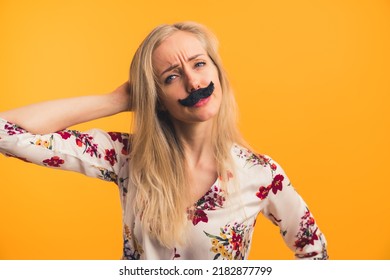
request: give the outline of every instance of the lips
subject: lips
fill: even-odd
[[[198,104],[201,100],[205,103],[208,101],[204,99],[208,98],[214,91],[214,86],[213,82],[210,82],[210,83],[207,87],[203,88],[201,88],[192,92],[191,93],[189,96],[184,99],[179,99],[178,102],[182,105],[186,107],[193,107]]]
[[[200,107],[206,104],[210,98],[211,97],[205,97],[207,98],[203,98],[192,107]]]

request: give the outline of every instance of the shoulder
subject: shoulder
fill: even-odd
[[[264,154],[256,153],[256,152],[244,147],[234,144],[231,151],[233,159],[233,161],[237,164],[244,166],[248,168],[255,167],[260,167],[273,169],[277,168],[278,164],[269,156]]]
[[[257,153],[243,147],[237,146],[232,148],[233,160],[235,164],[235,171],[236,177],[241,189],[252,194],[252,198],[256,201],[258,199],[270,202],[271,201],[274,205],[277,200],[278,201],[284,200],[290,203],[292,198],[296,197],[296,193],[288,177],[281,166],[273,159],[267,155]]]
[[[257,181],[261,181],[261,184],[271,184],[275,180],[288,179],[282,167],[271,156],[264,154],[258,153],[254,151],[244,147],[234,144],[231,151],[233,161],[235,164],[236,172],[240,173],[247,181],[249,179]]]

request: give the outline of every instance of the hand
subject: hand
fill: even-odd
[[[120,111],[131,111],[132,109],[130,89],[129,82],[127,81],[121,85],[111,92],[111,95],[114,99],[114,104],[116,104],[121,107]]]

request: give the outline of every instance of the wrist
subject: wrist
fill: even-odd
[[[118,113],[128,111],[130,111],[130,98],[128,93],[115,91],[107,95],[109,99],[109,102],[110,106],[113,106],[113,109],[114,113]]]

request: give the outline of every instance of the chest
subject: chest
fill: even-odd
[[[218,178],[218,174],[217,173],[216,168],[206,166],[201,168],[194,168],[190,170],[189,183],[189,191],[191,199],[189,200],[191,201],[190,205],[192,205],[204,196],[213,186],[216,182]]]
[[[137,216],[134,226],[134,239],[138,243],[132,246],[141,252],[140,258],[145,259],[232,259],[237,260],[242,259],[246,259],[250,248],[252,234],[256,217],[260,210],[259,204],[255,205],[250,198],[246,199],[240,195],[241,192],[233,193],[227,197],[226,193],[221,189],[219,180],[218,179],[207,192],[192,206],[187,209],[188,228],[186,232],[185,244],[178,244],[172,249],[165,248],[161,246],[146,232],[142,231],[139,218]]]

